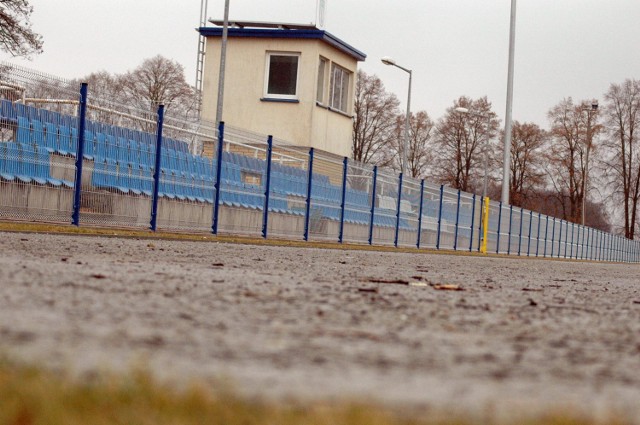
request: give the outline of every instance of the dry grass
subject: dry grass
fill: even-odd
[[[158,240],[180,240],[198,242],[211,242],[275,246],[368,251],[447,255],[472,256],[492,257],[505,259],[532,260],[543,259],[535,257],[499,255],[493,253],[481,254],[475,251],[470,252],[466,251],[436,250],[427,248],[397,247],[391,246],[344,243],[325,241],[309,241],[272,238],[267,239],[256,237],[222,234],[214,235],[206,233],[196,233],[161,231],[154,232],[142,229],[137,230],[111,227],[78,227],[70,225],[16,221],[0,221],[0,232],[43,233],[128,238]],[[554,261],[559,260],[546,257],[545,261]]]
[[[94,424],[187,425],[191,424],[234,425],[463,425],[494,423],[491,419],[448,419],[446,412],[433,412],[411,413],[412,418],[371,405],[327,403],[302,404],[298,403],[270,403],[246,400],[233,396],[227,391],[216,392],[201,385],[180,391],[154,381],[149,374],[142,372],[133,372],[126,376],[105,375],[93,378],[88,382],[72,378],[67,375],[0,361],[0,425],[78,425]],[[596,422],[575,416],[557,415],[552,414],[544,418],[519,419],[501,423],[532,425],[539,424],[562,425],[596,424]],[[600,423],[625,425],[623,421],[608,420]]]

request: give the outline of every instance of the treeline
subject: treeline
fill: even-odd
[[[540,212],[572,222],[581,223],[584,209],[584,224],[598,229],[617,232],[632,240],[640,221],[637,212],[640,199],[640,142],[638,138],[640,119],[640,81],[630,79],[618,84],[612,84],[600,101],[564,99],[548,110],[548,131],[536,123],[514,121],[512,131],[509,188],[511,204]],[[407,174],[416,178],[423,178],[469,192],[482,193],[486,160],[488,175],[487,195],[498,201],[501,197],[504,138],[501,123],[487,98],[472,99],[461,95],[439,120],[433,121],[426,111],[411,113],[410,140],[407,153]],[[401,149],[403,145],[405,114],[400,110],[397,96],[386,91],[379,77],[359,71],[354,112],[353,159],[400,170]]]

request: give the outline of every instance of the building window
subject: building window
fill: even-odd
[[[267,53],[266,89],[265,97],[281,99],[297,99],[298,68],[299,60],[299,54],[291,53]]]
[[[319,60],[318,71],[317,90],[317,94],[316,101],[321,104],[325,104],[325,90],[326,72],[328,68],[327,65],[328,62],[327,59],[321,57]]]
[[[348,113],[350,78],[350,72],[343,68],[335,64],[332,64],[330,88],[330,107],[344,113]]]

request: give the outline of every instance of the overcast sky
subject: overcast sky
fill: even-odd
[[[400,70],[380,64],[381,56],[393,56],[400,65],[414,70],[412,110],[424,109],[435,119],[439,119],[458,96],[465,95],[475,98],[487,95],[499,117],[504,120],[506,97],[510,0],[327,0],[326,30],[367,54],[367,60],[360,65],[363,70],[381,77],[388,90],[397,94],[405,105],[408,76]],[[518,0],[514,100],[514,120],[531,121],[548,128],[546,112],[564,97],[572,96],[576,100],[601,98],[611,83],[618,83],[627,78],[640,78],[640,0]],[[134,68],[147,58],[160,54],[184,64],[188,82],[194,84],[200,0],[29,0],[34,8],[33,29],[44,36],[44,53],[28,61],[16,58],[11,61],[48,73],[71,78],[80,77],[94,71],[123,72]],[[231,0],[231,19],[315,23],[316,0]],[[208,17],[223,18],[224,0],[209,0]],[[5,53],[0,59],[10,59]]]

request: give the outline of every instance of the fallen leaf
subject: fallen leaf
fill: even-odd
[[[106,277],[105,275],[101,274],[92,274],[91,277],[97,279],[105,279]]]
[[[522,288],[522,291],[531,292],[542,292],[543,290],[544,289],[534,288]]]
[[[464,290],[460,285],[454,284],[433,284],[431,285],[434,289],[438,290],[449,291],[464,291]]]
[[[423,282],[411,282],[410,281],[409,286],[420,287],[425,287],[430,286],[427,283]]]
[[[640,304],[640,300],[635,300],[634,299],[633,304]]]
[[[378,292],[377,288],[358,288],[358,292],[367,293],[378,293]]]
[[[395,284],[408,285],[409,283],[408,281],[400,279],[394,279],[390,280],[374,278],[370,278],[366,281],[373,283],[391,284]]]

